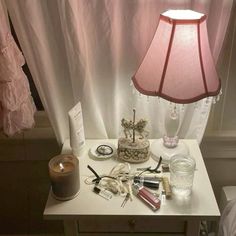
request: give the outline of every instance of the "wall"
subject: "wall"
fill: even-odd
[[[235,104],[236,96],[236,79],[235,81],[236,69],[235,65],[236,57],[236,2],[234,0],[228,27],[227,32],[225,36],[224,42],[217,64],[217,69],[218,75],[221,80],[222,90],[222,94],[219,101],[212,108],[211,114],[208,123],[208,131],[213,132],[219,131],[218,133],[221,137],[226,134],[226,136],[228,135],[236,137],[236,118],[235,120],[236,112],[236,108]]]
[[[205,162],[207,169],[216,197],[219,202],[221,191],[222,186],[229,185],[236,185],[236,135],[232,132],[214,133],[206,135],[203,140],[200,146]]]
[[[46,221],[43,220],[43,212],[48,192],[50,187],[47,167],[48,161],[51,157],[59,153],[60,149],[57,144],[52,129],[48,126],[49,122],[41,112],[37,116],[37,125],[34,129],[27,131],[12,138],[7,138],[2,135],[0,137],[0,210],[0,234],[13,233],[18,233],[25,234],[25,233],[62,232],[62,222]]]
[[[7,138],[2,135],[0,137],[0,168],[1,172],[0,177],[0,219],[1,225],[0,230],[0,234],[13,233],[61,233],[63,229],[61,222],[49,221],[43,220],[43,212],[50,186],[48,174],[48,162],[51,157],[58,154],[61,151],[57,144],[54,134],[46,117],[44,112],[39,112],[36,117],[37,125],[34,129],[27,131],[13,138]],[[236,139],[230,134],[220,135],[213,134],[205,137],[202,143],[201,148],[212,184],[218,201],[220,196],[221,187],[225,185],[236,185],[236,173],[235,169],[236,163]]]

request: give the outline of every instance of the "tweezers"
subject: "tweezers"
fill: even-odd
[[[121,207],[124,207],[127,202],[128,201],[130,197],[130,193],[127,193],[121,205]]]

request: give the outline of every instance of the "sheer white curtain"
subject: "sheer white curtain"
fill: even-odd
[[[160,0],[112,0],[60,0],[56,1],[46,0],[7,0],[6,2],[12,21],[37,88],[58,139],[61,144],[69,136],[67,112],[77,102],[81,100],[83,111],[86,138],[114,138],[119,136],[120,128],[120,121],[122,117],[131,118],[132,114],[132,109],[135,105],[137,112],[137,116],[148,119],[149,125],[150,137],[160,137],[165,133],[164,122],[165,111],[168,107],[168,102],[152,98],[148,99],[132,93],[132,87],[130,87],[130,80],[146,51],[158,23],[159,14],[168,9],[184,9],[188,8],[205,13],[209,16],[208,25],[212,50],[216,61],[217,60],[223,40],[233,0],[203,0],[199,1],[183,0],[168,1]],[[211,105],[204,100],[195,105],[188,105],[181,109],[182,124],[179,131],[180,137],[195,138],[200,142],[204,132]]]
[[[236,137],[236,108],[235,104],[236,98],[236,79],[235,81],[236,73],[236,69],[235,65],[236,57],[236,1],[234,1],[234,6],[233,6],[227,32],[224,43],[218,62],[217,66],[219,73],[219,75],[222,80],[222,91],[223,93],[219,102],[214,108],[211,114],[208,130],[209,133],[215,135],[221,135],[225,137],[229,136]]]

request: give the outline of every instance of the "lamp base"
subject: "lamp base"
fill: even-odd
[[[161,155],[163,163],[167,163],[168,164],[172,156],[179,154],[182,155],[188,155],[189,153],[188,147],[186,145],[183,141],[179,141],[177,146],[172,148],[169,148],[163,145],[163,139],[158,139],[154,141],[153,142],[150,147],[151,155],[151,156],[154,160],[158,161]]]

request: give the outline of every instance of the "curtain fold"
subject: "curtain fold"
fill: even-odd
[[[118,138],[121,129],[120,121],[123,117],[132,119],[132,108],[136,107],[138,118],[146,118],[149,122],[150,139],[161,137],[165,134],[164,119],[169,103],[161,99],[148,98],[134,93],[130,84],[131,78],[137,69],[150,43],[157,26],[160,13],[168,9],[184,9],[189,8],[203,12],[208,15],[208,24],[211,47],[216,61],[223,41],[231,6],[233,1],[225,1],[217,6],[216,2],[220,3],[219,0],[194,1],[186,0],[178,1],[148,0],[135,0],[131,1],[123,0],[60,0],[54,1],[46,0],[42,1],[34,0],[7,0],[6,3],[20,42],[40,96],[56,134],[59,143],[63,143],[65,139],[69,137],[67,113],[76,102],[81,101],[84,119],[85,132],[86,138]],[[196,104],[183,106],[179,106],[181,121],[179,132],[180,137],[195,138],[200,142],[204,133],[211,105],[210,100],[204,99]],[[217,10],[220,14],[212,14],[211,9]],[[221,22],[219,25],[214,22]],[[220,10],[223,5],[224,9]]]
[[[216,107],[214,105],[210,118],[210,124],[211,124],[208,128],[208,133],[218,134],[218,135],[235,137],[236,133],[236,121],[235,117],[236,113],[236,108],[235,104],[236,96],[235,90],[236,86],[236,81],[235,79],[236,69],[235,65],[236,57],[236,2],[235,0],[231,12],[228,28],[224,42],[223,47],[218,60],[217,66],[219,73],[219,75],[222,80],[222,95],[220,100]]]
[[[0,0],[0,118],[0,126],[6,135],[11,136],[19,132],[24,129],[32,128],[34,124],[34,120],[35,106],[30,93],[29,84],[27,79],[22,69],[22,67],[25,63],[24,57],[18,48],[11,34],[8,18],[4,2]]]

